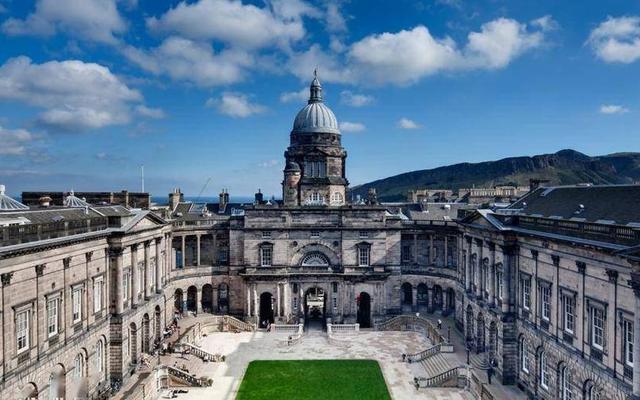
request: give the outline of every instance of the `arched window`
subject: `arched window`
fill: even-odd
[[[104,369],[104,345],[102,341],[103,340],[99,340],[96,345],[96,371],[98,371],[100,378],[100,380],[102,380]]]
[[[330,265],[329,261],[326,256],[320,253],[311,253],[304,256],[300,264],[304,267],[306,266],[311,267],[321,267]]]
[[[83,354],[78,354],[75,359],[74,362],[74,378],[80,378],[84,376],[84,359],[82,355]]]
[[[584,385],[584,400],[599,400],[600,398],[599,393],[596,388],[594,382],[590,380],[587,380]]]
[[[526,373],[530,372],[528,366],[529,362],[528,353],[526,347],[526,342],[524,337],[523,336],[520,340],[520,347],[519,345],[520,350],[521,370]]]
[[[548,375],[546,355],[545,351],[544,350],[540,352],[539,357],[539,363],[538,367],[539,373],[539,379],[541,387],[545,389],[548,389]]]
[[[560,371],[560,381],[558,385],[560,393],[560,400],[573,400],[574,396],[571,384],[570,374],[567,366],[561,366]]]
[[[339,192],[334,192],[331,197],[331,204],[334,205],[342,205],[344,201],[342,194]]]

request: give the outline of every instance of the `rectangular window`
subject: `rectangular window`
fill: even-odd
[[[501,272],[497,272],[496,274],[497,286],[498,290],[497,288],[498,293],[497,294],[499,299],[503,300],[503,273]]]
[[[82,310],[81,312],[82,304],[82,289],[74,289],[72,293],[72,320],[74,324],[80,321],[82,317]]]
[[[333,293],[337,293],[338,291],[338,284],[337,282],[333,282],[332,285],[332,289]]]
[[[262,238],[265,239],[271,239],[272,235],[271,236],[271,231],[262,231]]]
[[[20,312],[16,314],[16,334],[17,352],[19,353],[26,350],[29,346],[29,340],[30,328],[29,324],[30,314],[30,310]]]
[[[294,310],[297,310],[298,308],[298,299],[299,298],[295,297],[293,299],[293,306]]]
[[[402,248],[401,252],[402,254],[402,262],[404,263],[408,263],[412,261],[411,245],[403,245]]]
[[[220,249],[218,255],[220,265],[221,264],[226,264],[228,260],[228,253],[227,249]]]
[[[568,333],[573,334],[575,330],[575,300],[574,296],[564,295],[563,298],[563,322],[564,330]]]
[[[336,309],[337,309],[337,298],[335,297],[332,298],[333,308]]]
[[[634,335],[633,322],[629,320],[623,319],[624,340],[624,358],[627,365],[633,367],[633,357]]]
[[[93,295],[94,313],[101,311],[103,307],[103,285],[104,283],[102,278],[94,280],[93,291]]]
[[[261,248],[261,266],[265,267],[266,266],[271,266],[272,264],[272,247],[268,246],[264,246],[262,247]]]
[[[369,258],[370,252],[370,248],[366,246],[362,246],[358,248],[358,256],[359,266],[369,266],[370,262]]]
[[[546,353],[542,352],[540,355],[540,383],[541,385],[544,389],[548,389],[548,375],[549,373],[547,367],[546,357]]]
[[[551,293],[551,288],[548,286],[541,286],[541,315],[544,320],[549,321],[550,319],[551,301],[550,303]]]
[[[320,232],[316,230],[312,230],[314,231],[311,231],[311,238],[319,238],[320,236]]]
[[[604,333],[605,319],[604,310],[600,308],[594,307],[591,312],[592,343],[592,346],[600,350],[604,350]]]
[[[524,309],[529,310],[531,305],[531,280],[532,279],[528,278],[527,279],[523,279],[521,280],[522,286],[522,302]]]
[[[133,293],[132,297],[135,299],[136,298],[137,298],[139,293],[144,293],[144,272],[145,274],[144,266],[143,264],[139,264],[138,272],[137,276],[138,278],[138,283],[137,290],[138,288],[138,293]]]
[[[522,371],[523,371],[527,373],[529,372],[528,365],[529,361],[528,357],[528,353],[525,347],[524,346],[524,341],[522,341],[521,344],[522,358],[521,356],[522,363],[522,367],[521,365]]]
[[[129,273],[125,273],[124,275],[123,273],[123,279],[122,283],[123,289],[123,299],[124,301],[128,300],[129,296]]]
[[[365,231],[359,231],[359,238],[364,239],[369,237],[369,232]]]
[[[56,335],[58,333],[59,323],[58,324],[59,318],[59,300],[57,299],[47,301],[47,331],[49,337]]]

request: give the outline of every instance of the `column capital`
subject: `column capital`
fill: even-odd
[[[556,255],[552,255],[551,257],[552,259],[553,265],[557,267],[558,265],[559,267],[560,260],[560,256]]]
[[[0,275],[0,279],[2,283],[3,287],[9,285],[11,281],[13,274],[13,272],[8,272]]]
[[[532,258],[536,259],[537,261],[539,253],[538,250],[530,249]]]
[[[618,271],[610,269],[607,269],[606,272],[607,275],[610,283],[616,283],[618,279],[619,274]]]
[[[584,275],[586,271],[586,263],[581,261],[576,261],[576,265],[579,273]]]
[[[640,297],[640,272],[631,272],[631,278],[632,279],[628,280],[628,284],[630,285],[633,290],[636,297]]]
[[[123,248],[117,247],[113,247],[115,248],[110,248],[108,249],[109,253],[109,256],[114,257],[120,256],[123,254],[124,250]]]
[[[44,270],[46,268],[46,264],[39,264],[35,266],[35,270],[36,274],[38,277],[43,276]]]
[[[130,246],[132,250],[132,251],[136,251],[138,249],[139,245],[140,244],[136,243],[134,244],[133,244]]]
[[[159,237],[154,239],[156,244],[158,245],[161,244],[162,238],[163,237]]]

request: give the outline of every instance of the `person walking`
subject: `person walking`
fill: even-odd
[[[438,330],[441,330],[442,327],[442,323],[441,319],[438,319],[437,323],[438,327]]]

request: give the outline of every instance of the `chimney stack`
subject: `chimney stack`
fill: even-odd
[[[222,189],[222,191],[219,195],[219,208],[220,212],[224,212],[225,209],[229,202],[229,195],[226,189]]]
[[[42,196],[44,197],[40,197],[38,201],[39,201],[39,205],[44,208],[49,207],[52,200],[51,197],[47,196]]]
[[[180,188],[174,188],[173,192],[169,194],[169,206],[171,210],[171,211],[175,210],[178,204],[183,201],[183,195],[180,190]]]
[[[262,204],[264,203],[263,198],[263,194],[262,194],[260,189],[259,188],[257,193],[255,193],[255,199],[254,204],[258,204],[256,205]]]

